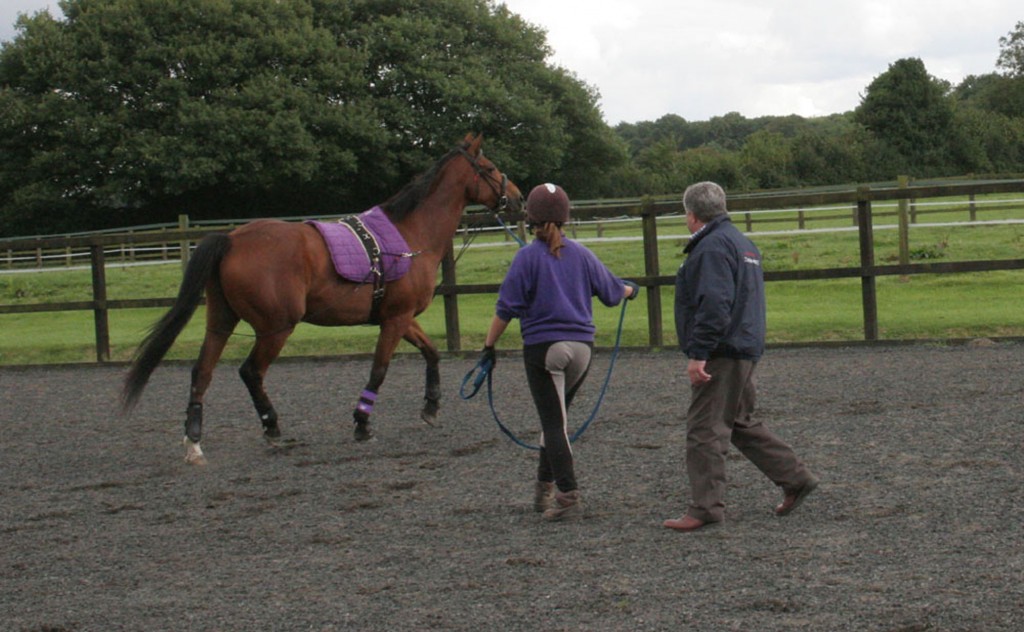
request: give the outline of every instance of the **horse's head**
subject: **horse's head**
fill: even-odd
[[[473,178],[467,189],[467,196],[471,202],[481,204],[493,211],[502,212],[506,211],[519,212],[523,206],[523,197],[518,187],[488,159],[483,155],[481,147],[483,138],[482,134],[475,137],[469,134],[459,151],[469,163],[473,171]]]

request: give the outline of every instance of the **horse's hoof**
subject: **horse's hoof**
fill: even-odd
[[[439,402],[437,398],[430,398],[428,397],[424,399],[424,404],[421,410],[421,420],[431,426],[440,427],[440,425],[437,421],[437,417],[440,407]]]
[[[368,441],[374,438],[374,436],[368,425],[364,424],[356,424],[354,431],[354,437],[356,441],[363,442]]]
[[[193,465],[203,466],[207,465],[207,460],[198,442],[193,442],[186,436],[183,441],[186,450],[185,459],[186,463]]]

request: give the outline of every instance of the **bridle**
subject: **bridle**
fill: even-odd
[[[488,207],[488,209],[505,229],[520,245],[524,245],[517,235],[510,230],[501,220],[500,213],[509,210],[509,199],[507,193],[508,177],[502,172],[500,181],[491,174],[497,169],[494,165],[488,166],[481,165],[478,159],[483,156],[482,152],[475,156],[471,155],[463,146],[457,150],[469,162],[475,173],[474,179],[476,186],[476,190],[474,194],[475,199],[480,200],[480,181],[483,180],[495,196],[497,200],[495,207]],[[469,239],[463,242],[461,250],[455,257],[456,262],[460,259],[477,233],[473,233]]]
[[[481,179],[485,182],[497,199],[496,207],[488,209],[494,212],[507,211],[509,207],[509,202],[507,194],[508,177],[502,172],[500,182],[491,173],[497,169],[493,165],[489,167],[482,166],[478,160],[482,153],[477,156],[473,156],[463,148],[459,148],[459,152],[465,157],[472,167],[475,173],[475,179],[477,190],[475,196],[479,200],[479,191]]]

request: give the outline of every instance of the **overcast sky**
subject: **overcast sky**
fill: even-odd
[[[1022,0],[628,0],[503,0],[510,10],[547,31],[553,56],[549,61],[565,68],[599,91],[601,109],[608,124],[654,120],[670,112],[693,122],[735,111],[747,117],[796,114],[810,118],[855,109],[866,86],[899,58],[920,57],[931,75],[957,84],[968,75],[995,72],[1000,37],[1009,34],[1024,17]],[[58,18],[61,14],[56,0],[3,0],[0,9],[0,40],[11,40],[16,14],[48,8]]]

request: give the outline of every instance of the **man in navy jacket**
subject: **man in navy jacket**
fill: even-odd
[[[714,182],[702,182],[689,186],[682,197],[691,239],[684,251],[688,257],[677,273],[675,288],[675,321],[680,348],[688,356],[687,372],[691,385],[691,399],[687,414],[686,464],[691,488],[691,503],[682,518],[665,520],[664,527],[687,532],[724,520],[726,477],[726,456],[730,442],[784,492],[783,502],[775,508],[775,515],[784,516],[792,512],[819,483],[787,444],[752,416],[756,395],[753,373],[764,350],[766,305],[761,255],[757,247],[732,224],[727,211],[725,192]]]

